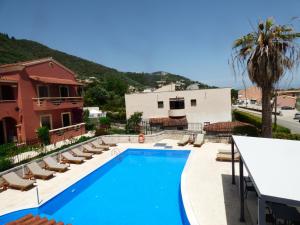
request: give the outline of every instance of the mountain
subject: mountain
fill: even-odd
[[[156,82],[162,79],[167,81],[166,83],[182,80],[188,85],[194,82],[183,76],[173,74],[166,72],[160,71],[153,73],[145,73],[123,72],[102,65],[91,61],[56,50],[50,48],[37,42],[23,39],[16,39],[5,34],[0,33],[0,64],[14,63],[16,62],[48,57],[52,57],[78,74],[80,79],[84,79],[90,77],[95,77],[102,81],[108,78],[107,77],[120,79],[130,85],[140,89],[148,87],[154,87],[158,84]],[[199,84],[204,88],[209,88],[209,86],[204,84]]]

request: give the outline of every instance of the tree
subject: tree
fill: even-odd
[[[132,132],[137,133],[138,133],[140,128],[140,124],[142,120],[142,112],[135,112],[127,121],[126,127],[126,131],[130,133]]]
[[[295,32],[292,25],[281,25],[275,24],[272,18],[269,18],[265,21],[259,22],[256,30],[241,37],[234,41],[232,63],[234,70],[236,73],[236,68],[243,73],[247,71],[250,80],[260,88],[262,92],[262,137],[272,137],[272,114],[271,97],[274,91],[274,87],[285,74],[287,71],[291,71],[298,66],[300,53],[299,48],[295,40],[300,37],[300,33]]]

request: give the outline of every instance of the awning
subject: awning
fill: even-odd
[[[174,118],[165,117],[161,118],[150,118],[149,121],[151,125],[161,125],[165,127],[178,126],[187,126],[187,121],[186,117],[176,119]]]
[[[32,76],[30,76],[29,75],[30,79],[44,83],[58,84],[75,85],[84,85],[80,83],[79,83],[76,81],[68,79],[64,79],[48,77]]]
[[[229,133],[233,133],[234,129],[238,127],[249,126],[254,126],[250,124],[241,122],[239,121],[234,121],[232,122],[222,122],[212,123],[204,126],[204,131],[209,132]]]

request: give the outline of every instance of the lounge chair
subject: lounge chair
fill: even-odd
[[[3,178],[1,176],[0,179],[0,189],[5,190],[7,189],[7,184]]]
[[[183,146],[187,144],[189,141],[189,135],[184,135],[182,139],[177,143],[179,146]]]
[[[194,147],[201,147],[204,142],[204,134],[198,134],[196,137],[196,139],[194,143],[193,142]]]
[[[105,140],[101,139],[103,145],[105,145],[107,146],[114,147],[118,145],[115,143],[107,143],[103,141]]]
[[[46,168],[53,171],[61,172],[65,172],[68,168],[69,166],[65,164],[58,163],[56,160],[51,157],[47,157],[43,159],[43,160],[45,164],[45,168]]]
[[[32,177],[44,179],[44,180],[53,177],[54,172],[53,171],[45,170],[47,169],[42,169],[38,163],[37,162],[33,162],[29,164],[28,163],[27,167],[29,170],[29,175]]]
[[[23,191],[30,188],[34,186],[35,181],[31,180],[26,180],[22,178],[20,178],[15,172],[12,172],[2,175],[2,177],[5,181],[7,183],[8,187],[10,187],[22,190]]]
[[[83,152],[77,148],[75,148],[71,150],[74,154],[76,157],[84,157],[86,159],[91,159],[92,157],[92,153],[89,153]]]
[[[77,157],[73,156],[70,152],[65,152],[61,154],[62,158],[62,162],[73,163],[78,164],[83,163],[85,158],[81,157]]]
[[[92,153],[97,154],[101,154],[103,149],[98,149],[94,148],[87,144],[86,144],[82,146],[83,148],[83,152]]]
[[[217,153],[216,159],[217,161],[230,162],[232,161],[232,157],[231,152],[229,153]],[[235,152],[237,153],[234,153],[234,161],[237,162],[239,161],[240,157],[239,153]]]
[[[101,149],[105,151],[109,150],[109,147],[111,146],[103,144],[99,144],[99,142],[98,141],[94,141],[92,142],[91,143],[94,148],[96,148]]]

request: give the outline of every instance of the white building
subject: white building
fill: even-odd
[[[179,129],[192,129],[193,124],[199,124],[219,122],[231,121],[231,88],[220,88],[216,89],[189,90],[179,91],[167,91],[144,93],[125,94],[126,114],[127,119],[135,112],[143,112],[143,120],[150,121],[150,123],[166,127],[167,126]]]
[[[89,112],[89,118],[95,118],[106,117],[106,112],[104,112],[100,110],[99,111],[99,107],[84,107],[83,110],[88,110]]]

